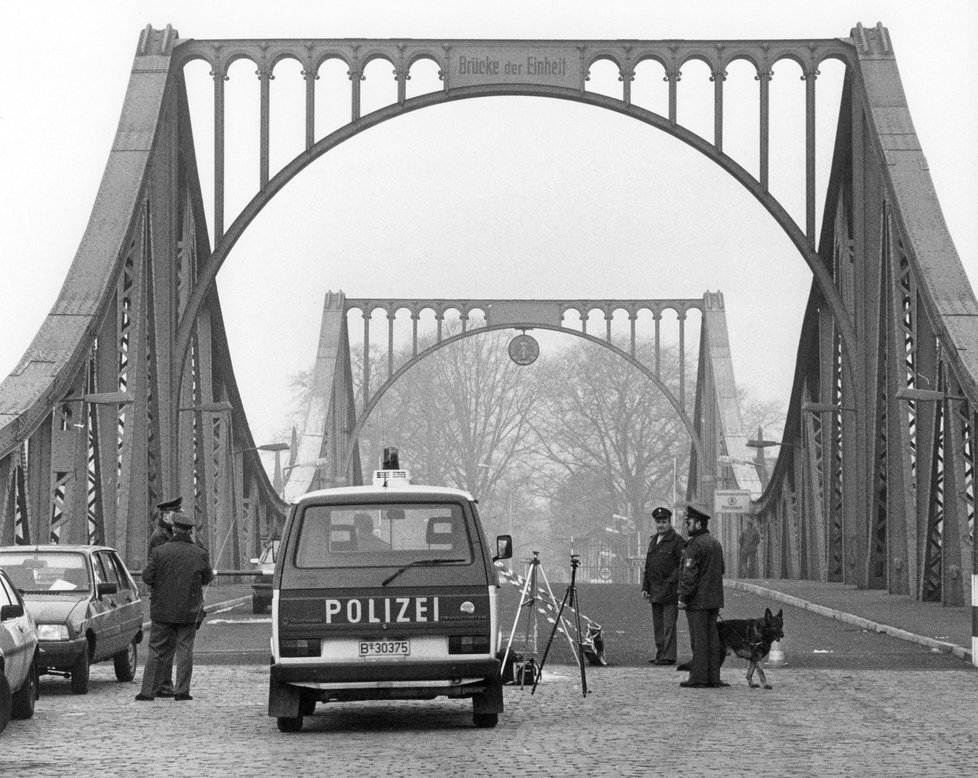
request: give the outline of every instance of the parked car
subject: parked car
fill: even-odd
[[[2,732],[11,718],[24,719],[33,717],[35,702],[38,697],[38,676],[37,655],[38,639],[36,626],[21,595],[4,571],[0,568],[0,732]]]
[[[124,683],[134,679],[137,668],[137,645],[142,639],[143,607],[136,584],[115,550],[104,546],[62,545],[10,546],[0,548],[0,563],[23,596],[27,609],[37,625],[39,642],[38,667],[40,674],[54,674],[69,678],[73,694],[88,693],[90,664],[110,659],[114,661],[116,678]]]
[[[259,568],[259,573],[253,578],[253,613],[262,613],[271,608],[272,596],[272,579],[275,567],[275,561],[280,542],[277,538],[266,546],[259,557],[249,560]]]

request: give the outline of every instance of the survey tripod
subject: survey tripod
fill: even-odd
[[[572,553],[570,558],[571,564],[571,579],[557,612],[548,641],[539,665],[539,672],[531,691],[531,695],[535,692],[555,635],[562,622],[563,609],[568,605],[574,614],[577,640],[575,652],[566,623],[563,630],[571,646],[580,670],[582,695],[586,698],[588,693],[585,665],[585,648],[581,630],[581,619],[576,590],[576,575],[580,562],[578,555]]]
[[[538,620],[541,613],[548,622],[551,618],[546,611],[558,612],[558,604],[540,560],[538,551],[532,551],[533,556],[527,563],[526,572],[522,582],[520,602],[509,636],[503,658],[502,668],[505,674],[511,655],[518,658],[513,663],[513,681],[522,687],[528,683],[532,683],[535,690],[543,664],[538,661]],[[512,652],[512,647],[520,620],[525,612],[523,652],[520,656]],[[569,625],[565,623],[564,631],[572,652],[575,648],[569,633]],[[545,588],[541,588],[539,584],[541,580]]]

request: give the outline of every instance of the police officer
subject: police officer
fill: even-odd
[[[150,537],[147,556],[148,560],[154,548],[167,542],[173,537],[172,514],[181,510],[182,504],[182,497],[177,497],[157,503],[156,520],[156,525]],[[164,678],[155,696],[166,697],[174,697],[172,677],[172,663],[168,663],[166,667],[161,669]]]
[[[643,580],[643,596],[651,604],[656,654],[649,662],[657,666],[675,665],[677,652],[676,627],[678,612],[678,588],[681,562],[685,541],[673,528],[671,523],[672,513],[667,507],[657,507],[651,512],[656,525],[656,533],[652,536],[646,556]]]
[[[688,505],[685,518],[687,531],[690,537],[685,549],[679,584],[679,607],[686,610],[692,653],[689,679],[680,683],[681,687],[690,688],[727,686],[720,680],[720,644],[716,626],[720,608],[724,605],[723,585],[724,563],[722,547],[708,532],[708,523],[711,517]]]
[[[170,540],[154,549],[146,566],[142,572],[143,581],[151,587],[150,615],[152,626],[141,691],[134,699],[149,702],[159,695],[164,669],[176,658],[176,679],[174,699],[180,701],[193,699],[189,693],[193,667],[193,650],[198,620],[203,608],[203,586],[211,581],[213,576],[207,551],[193,541],[191,534],[195,522],[192,516],[177,511],[173,515],[174,535]]]

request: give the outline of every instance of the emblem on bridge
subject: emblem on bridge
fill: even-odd
[[[526,366],[532,364],[539,357],[539,345],[535,338],[524,333],[515,337],[510,341],[508,349],[509,355],[513,362],[521,366]]]

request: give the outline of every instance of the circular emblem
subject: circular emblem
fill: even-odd
[[[531,364],[539,357],[539,344],[533,337],[525,334],[522,334],[515,337],[510,341],[508,349],[509,355],[513,362],[521,366],[526,366]]]
[[[473,603],[469,601],[464,601],[460,606],[460,611],[465,613],[470,614],[474,613],[475,607]]]
[[[603,580],[610,580],[612,576],[612,573],[610,569],[606,567],[602,567],[599,571],[599,577]]]

